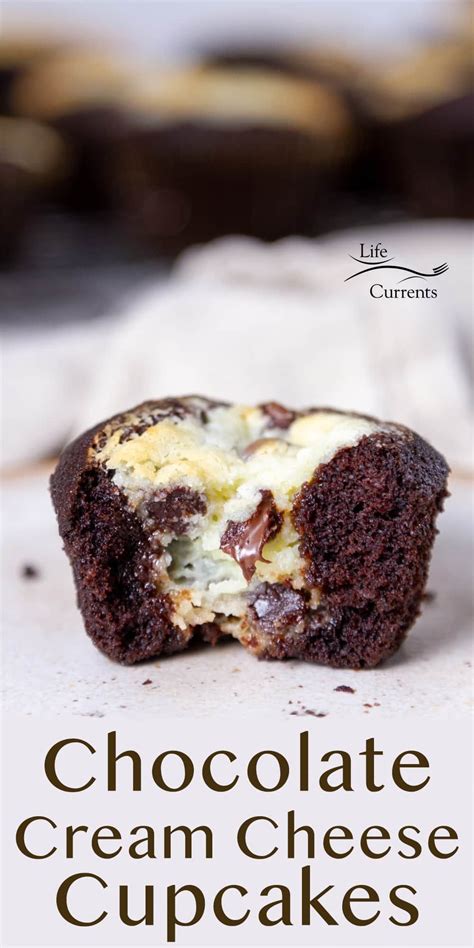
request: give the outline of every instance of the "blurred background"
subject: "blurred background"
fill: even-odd
[[[166,262],[184,247],[228,233],[243,233],[270,241],[291,234],[315,235],[350,225],[424,217],[473,217],[472,5],[443,0],[378,0],[374,2],[285,2],[188,2],[184,0],[118,3],[57,0],[5,0],[0,51],[1,164],[0,183],[4,211],[0,242],[1,265],[24,269],[149,259]]]
[[[472,216],[473,212],[473,4],[451,0],[240,0],[190,2],[186,0],[74,0],[3,0],[0,51],[0,283],[4,346],[4,464],[11,466],[53,455],[80,426],[142,397],[198,389],[210,395],[320,402],[396,416],[439,442],[463,470],[472,462],[469,429]],[[361,238],[381,242],[420,267],[450,263],[436,303],[415,300],[376,304],[352,284],[344,286],[349,254],[358,251]]]

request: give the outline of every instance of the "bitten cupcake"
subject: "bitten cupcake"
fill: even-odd
[[[298,411],[274,402],[247,407],[195,396],[147,402],[97,425],[65,449],[50,482],[64,548],[70,560],[86,630],[98,647],[112,658],[127,663],[184,650],[196,636],[213,644],[230,635],[260,659],[295,658],[337,667],[372,667],[398,650],[420,610],[438,518],[445,497],[448,467],[443,457],[418,435],[403,426],[321,407]]]
[[[131,93],[127,105],[136,115],[135,126],[122,148],[121,187],[127,217],[135,232],[159,250],[172,253],[188,245],[229,233],[242,233],[269,240],[293,233],[308,233],[324,215],[324,203],[330,200],[331,187],[350,153],[353,132],[350,116],[340,96],[322,85],[261,69],[196,68],[144,78]]]

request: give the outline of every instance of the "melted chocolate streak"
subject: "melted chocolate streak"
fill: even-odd
[[[281,526],[283,519],[277,508],[271,490],[261,490],[261,500],[252,516],[243,522],[230,521],[222,537],[220,546],[222,550],[232,556],[239,565],[247,582],[251,579],[255,572],[257,561],[269,562],[261,555],[264,545],[277,534]]]

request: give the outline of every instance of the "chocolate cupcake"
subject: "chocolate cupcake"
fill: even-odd
[[[310,232],[330,199],[331,187],[350,151],[352,131],[350,116],[340,97],[323,86],[268,71],[197,68],[175,73],[153,76],[141,82],[131,94],[127,104],[137,115],[136,126],[123,150],[121,179],[125,211],[134,232],[161,251],[173,254],[184,246],[233,232],[271,240],[290,234]]]
[[[259,658],[295,658],[340,667],[373,667],[397,650],[420,610],[435,533],[435,522],[446,495],[447,465],[442,456],[411,430],[367,417],[325,409],[294,411],[272,402],[251,409],[194,396],[150,402],[108,420],[83,435],[64,451],[50,484],[64,546],[71,563],[85,626],[96,645],[110,657],[126,663],[183,650],[196,635],[213,643],[223,636],[232,636]]]
[[[354,212],[357,214],[361,206],[360,201],[376,192],[379,185],[376,165],[372,159],[372,115],[367,106],[367,94],[373,84],[373,75],[366,58],[361,57],[348,48],[337,46],[307,44],[299,47],[241,45],[214,49],[206,54],[205,62],[223,69],[266,69],[322,85],[340,97],[350,115],[353,129],[351,149],[348,160],[340,170],[337,192],[332,196],[329,224],[352,223]]]
[[[12,107],[16,114],[40,120],[56,130],[68,145],[72,159],[71,172],[64,195],[65,202],[77,210],[100,210],[116,206],[112,170],[115,146],[126,125],[126,117],[121,106],[121,101],[130,76],[125,67],[114,58],[92,51],[77,49],[64,49],[44,58],[23,72],[11,88],[10,98]]]
[[[377,163],[384,176],[386,189],[400,199],[413,215],[470,218],[474,215],[474,188],[472,176],[474,161],[474,102],[473,83],[474,71],[471,44],[465,39],[440,42],[418,51],[410,57],[381,70],[367,104],[372,114],[374,148]]]
[[[0,201],[2,208],[0,228],[0,265],[9,264],[14,261],[22,246],[26,230],[40,202],[56,191],[68,171],[68,153],[60,137],[51,129],[35,122],[8,117],[0,117]]]

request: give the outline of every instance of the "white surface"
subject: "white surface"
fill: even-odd
[[[4,494],[4,556],[2,581],[5,642],[5,710],[36,715],[41,712],[98,716],[122,710],[130,714],[161,716],[243,715],[251,718],[263,714],[275,715],[275,720],[306,709],[319,713],[356,717],[397,716],[415,711],[432,716],[463,716],[469,713],[472,697],[472,585],[472,494],[470,484],[454,481],[440,527],[428,588],[436,592],[436,601],[425,605],[424,612],[399,653],[377,670],[361,672],[334,670],[296,662],[259,662],[236,643],[197,647],[177,656],[129,667],[118,666],[97,652],[83,631],[81,619],[76,609],[71,574],[59,540],[47,489],[47,471],[7,481]],[[26,562],[36,565],[42,574],[36,579],[21,579],[21,568]],[[333,691],[342,683],[355,688],[354,695]]]

